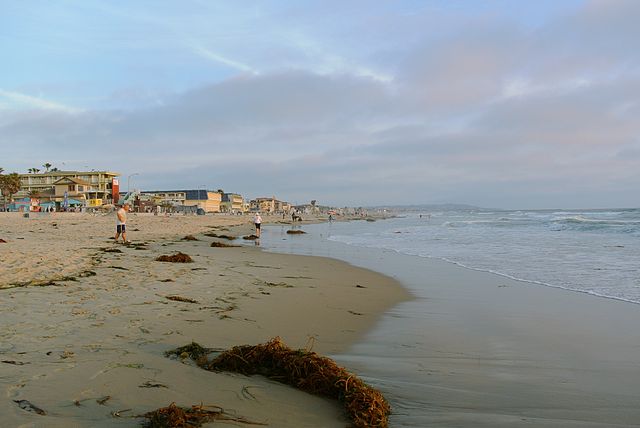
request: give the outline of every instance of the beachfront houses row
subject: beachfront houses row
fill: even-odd
[[[205,213],[221,213],[240,214],[249,211],[249,206],[241,195],[237,193],[231,193],[220,190],[214,191],[203,189],[194,189],[196,190],[144,191],[140,192],[140,195],[134,200],[134,209],[143,212],[149,212],[155,210],[161,211],[163,209],[175,211],[190,211],[185,207],[195,207],[196,212],[200,210]]]
[[[255,212],[259,211],[265,213],[289,213],[291,209],[291,205],[287,202],[281,201],[272,196],[273,197],[261,197],[254,199],[250,201],[249,206],[250,211]]]
[[[7,208],[16,211],[37,211],[53,209],[94,208],[120,203],[126,200],[136,212],[167,212],[176,211],[210,213],[228,213],[237,214],[249,212],[278,213],[290,213],[293,208],[288,202],[278,200],[275,196],[267,197],[260,197],[247,201],[239,193],[225,192],[220,189],[215,191],[204,189],[129,191],[129,182],[124,190],[118,173],[110,171],[63,171],[55,169],[50,171],[20,174],[21,189],[12,197],[13,201]]]
[[[187,189],[185,190],[164,190],[142,191],[138,193],[133,201],[133,207],[134,211],[145,212],[162,212],[171,211],[184,212],[217,213],[222,212],[221,205],[223,195],[219,192],[205,189]]]
[[[36,207],[48,207],[52,206],[63,207],[85,206],[96,207],[113,203],[113,194],[119,191],[118,173],[107,171],[61,171],[57,170],[42,173],[20,174],[19,176],[21,185],[20,190],[14,195],[14,206],[26,205]]]
[[[239,214],[249,212],[276,213],[289,213],[291,209],[291,204],[279,200],[274,197],[261,197],[246,202],[241,194],[225,192],[221,190],[213,191],[202,189],[196,190],[142,191],[135,200],[133,206],[136,211],[149,212],[159,207],[179,211],[189,211],[184,207],[192,207],[205,213],[224,213]]]

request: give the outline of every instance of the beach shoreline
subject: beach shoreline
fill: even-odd
[[[638,426],[640,419],[637,386],[640,382],[640,356],[638,352],[640,311],[637,304],[512,279],[492,273],[470,269],[439,259],[407,255],[391,250],[349,245],[325,239],[338,231],[323,224],[305,227],[309,238],[283,241],[271,236],[269,242],[278,243],[272,250],[334,257],[364,268],[374,269],[400,281],[415,298],[392,307],[363,339],[338,357],[338,361],[351,367],[383,391],[395,407],[390,419],[391,426],[495,427],[536,426],[548,427],[583,426],[593,427]],[[270,232],[277,237],[283,235],[280,227]]]
[[[278,335],[292,348],[309,348],[326,355],[338,354],[363,337],[389,307],[410,297],[400,284],[388,277],[332,259],[275,254],[247,246],[232,248],[211,248],[211,242],[230,242],[210,235],[251,233],[250,217],[220,216],[129,216],[129,246],[114,243],[110,238],[115,221],[112,217],[60,213],[55,216],[28,218],[16,215],[0,215],[0,236],[8,242],[0,246],[5,282],[14,286],[0,291],[0,304],[6,328],[1,332],[4,396],[0,408],[9,426],[136,426],[141,421],[126,417],[169,405],[215,404],[254,421],[268,422],[272,426],[344,426],[347,422],[339,404],[261,378],[204,372],[195,366],[163,357],[164,351],[195,341],[206,347],[225,349],[237,345],[262,343]],[[194,263],[184,264],[155,262],[156,256],[180,251],[193,257]],[[20,408],[26,401],[48,412],[45,416]],[[170,300],[171,295],[186,298],[197,303]],[[250,387],[252,399],[241,392]],[[181,239],[192,234],[198,241]]]

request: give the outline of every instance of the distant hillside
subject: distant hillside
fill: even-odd
[[[486,208],[465,204],[459,204],[448,203],[444,204],[430,204],[408,205],[400,205],[382,206],[370,207],[373,209],[384,209],[392,211],[412,212],[437,211],[498,211],[498,209]]]

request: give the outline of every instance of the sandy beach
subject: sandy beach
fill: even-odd
[[[236,345],[262,343],[278,335],[293,348],[310,347],[372,381],[384,393],[394,407],[389,426],[488,427],[538,426],[547,427],[588,427],[640,426],[639,393],[640,356],[638,352],[640,313],[637,305],[509,279],[491,273],[474,271],[439,260],[407,256],[392,251],[351,247],[323,239],[330,224],[302,225],[308,234],[292,238],[285,233],[291,226],[265,227],[260,245],[212,249],[211,242],[232,242],[211,234],[241,236],[253,233],[250,217],[205,216],[171,217],[132,215],[129,222],[131,246],[112,242],[113,216],[65,215],[25,218],[16,214],[0,215],[0,251],[2,286],[0,300],[4,328],[0,332],[0,363],[4,395],[0,408],[5,426],[44,427],[139,426],[141,419],[131,417],[173,403],[185,406],[201,403],[223,407],[227,412],[277,427],[343,427],[349,424],[339,404],[261,378],[203,371],[190,363],[164,357],[163,352],[192,342],[222,350]],[[179,251],[192,256],[194,264],[161,263],[153,259]],[[28,402],[46,411],[45,416],[20,408]],[[311,254],[304,256],[263,251],[263,247],[276,251]],[[169,296],[178,296],[195,302],[169,300]],[[199,240],[182,240],[189,233]],[[281,218],[264,219],[277,225]]]
[[[309,348],[326,355],[342,352],[366,333],[387,309],[410,297],[397,280],[332,259],[267,253],[254,247],[211,248],[212,241],[227,242],[204,234],[251,234],[250,217],[222,216],[173,216],[131,215],[128,223],[130,246],[113,243],[114,215],[59,214],[24,217],[16,213],[1,213],[0,220],[0,258],[0,309],[3,315],[0,350],[4,394],[0,406],[4,426],[62,427],[77,426],[139,426],[142,420],[130,417],[174,403],[185,406],[196,404],[215,405],[247,419],[279,427],[344,426],[348,422],[339,404],[260,378],[206,372],[192,365],[166,358],[163,352],[195,341],[207,347],[225,349],[236,345],[262,343],[278,335],[293,348]],[[190,255],[195,263],[183,264],[153,261],[160,255],[169,255],[179,251]],[[44,416],[24,408],[27,402],[47,412]],[[197,303],[169,300],[167,296],[181,296]],[[194,235],[198,241],[181,240],[185,235]]]

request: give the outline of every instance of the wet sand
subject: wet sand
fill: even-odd
[[[491,273],[471,270],[441,260],[403,255],[392,251],[355,247],[320,239],[329,233],[329,226],[319,224],[305,227],[306,239],[267,241],[279,244],[279,250],[332,256],[361,267],[370,268],[394,277],[409,289],[415,297],[392,308],[366,337],[337,358],[339,362],[349,365],[385,392],[395,409],[390,419],[391,426],[480,427],[640,427],[640,305],[514,280]],[[282,237],[280,228],[274,228],[271,233]]]
[[[163,352],[195,341],[206,347],[225,349],[235,345],[260,343],[278,335],[293,348],[311,347],[326,356],[342,352],[362,337],[388,308],[408,298],[407,292],[391,278],[332,259],[271,254],[252,247],[211,248],[211,241],[229,242],[203,235],[208,232],[223,234],[251,232],[249,217],[221,216],[159,217],[133,214],[128,222],[130,247],[112,242],[114,217],[59,213],[26,218],[14,213],[0,213],[0,250],[0,294],[0,309],[3,319],[0,335],[0,375],[4,392],[0,405],[4,426],[82,427],[139,426],[141,420],[129,417],[173,403],[184,406],[200,404],[221,406],[228,412],[277,427],[343,427],[347,422],[339,404],[258,377],[206,372],[192,365],[165,357]],[[195,263],[183,264],[155,262],[155,257],[179,251],[190,255]],[[44,410],[45,416],[19,407],[20,399]],[[198,302],[193,303],[170,300],[168,296],[181,296]],[[186,234],[197,236],[198,241],[181,241]],[[215,426],[238,426],[218,421]],[[227,229],[240,224],[240,231]]]

